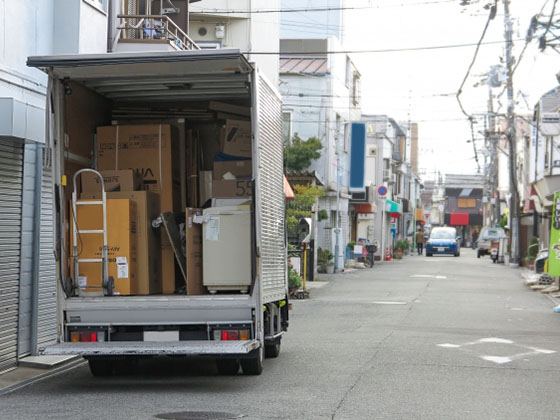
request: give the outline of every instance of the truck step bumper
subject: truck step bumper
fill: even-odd
[[[155,356],[164,355],[240,355],[247,354],[261,346],[258,340],[248,340],[246,341],[189,341],[165,342],[67,342],[45,347],[39,349],[40,355],[70,355],[93,356],[114,356],[151,355]]]

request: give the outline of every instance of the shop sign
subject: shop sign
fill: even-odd
[[[549,251],[548,275],[555,277],[560,276],[560,193],[555,193],[554,197],[552,217]]]

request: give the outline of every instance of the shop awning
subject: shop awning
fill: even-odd
[[[354,209],[356,213],[374,213],[374,208],[371,203],[361,203],[359,204],[354,204]]]
[[[450,225],[453,226],[468,226],[469,224],[469,213],[451,213],[450,216]]]
[[[385,209],[388,214],[389,212],[392,217],[399,217],[402,213],[402,206],[398,203],[391,200],[386,200],[386,207]]]
[[[293,190],[285,175],[284,174],[283,179],[284,191],[286,200],[290,200],[295,198],[295,195]]]

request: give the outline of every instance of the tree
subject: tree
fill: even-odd
[[[299,171],[307,169],[310,165],[312,161],[318,159],[321,155],[320,151],[323,147],[320,140],[314,137],[312,137],[307,140],[302,140],[296,132],[291,142],[291,143],[284,145],[284,167],[286,171]]]
[[[286,212],[286,223],[288,231],[291,235],[295,235],[297,226],[301,218],[308,218],[312,216],[312,206],[319,197],[324,196],[325,192],[321,187],[309,185],[295,185],[294,188],[295,197],[288,205]]]

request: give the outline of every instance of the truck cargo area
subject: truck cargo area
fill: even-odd
[[[277,93],[238,50],[220,50],[40,57],[29,57],[28,65],[43,69],[49,76],[48,127],[48,148],[55,172],[56,254],[59,274],[60,344],[41,349],[42,354],[120,355],[125,354],[251,354],[268,344],[277,345],[287,326],[287,297],[282,168],[281,104]]]

